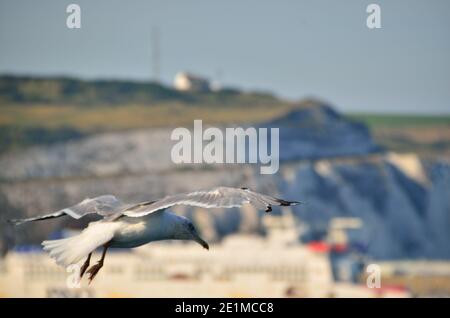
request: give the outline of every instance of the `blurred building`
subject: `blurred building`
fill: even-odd
[[[206,251],[194,243],[155,243],[127,252],[111,250],[106,257],[105,266],[89,287],[84,279],[80,288],[68,288],[67,283],[73,281],[74,275],[55,265],[53,260],[44,253],[9,253],[0,263],[0,296],[5,297],[187,297],[369,297],[381,296],[377,292],[362,285],[345,282],[338,282],[334,280],[328,253],[298,243],[298,234],[291,213],[280,217],[268,216],[264,219],[267,232],[266,238],[254,235],[235,235],[227,237],[221,244],[212,245],[210,251]],[[404,290],[396,290],[382,295],[387,296],[403,297],[408,295]],[[94,260],[100,255],[95,255]]]
[[[211,84],[209,80],[205,78],[185,72],[180,72],[175,75],[174,81],[174,86],[176,90],[183,91],[202,92],[206,92],[211,90]]]

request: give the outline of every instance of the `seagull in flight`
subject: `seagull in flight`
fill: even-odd
[[[199,191],[168,196],[159,200],[130,204],[123,203],[113,195],[103,195],[93,198],[88,198],[77,204],[54,213],[32,218],[9,220],[16,225],[31,221],[38,221],[56,218],[67,215],[75,219],[79,219],[89,214],[96,214],[103,217],[98,221],[92,222],[79,234],[68,238],[55,240],[47,240],[42,242],[43,248],[54,259],[58,265],[67,266],[77,263],[86,258],[80,270],[81,279],[87,270],[89,284],[103,266],[106,253],[109,248],[134,248],[153,241],[166,240],[193,240],[209,251],[209,245],[200,236],[191,221],[187,218],[168,211],[171,206],[182,205],[206,208],[229,208],[240,207],[244,204],[248,203],[259,209],[264,209],[266,213],[272,211],[272,206],[292,206],[301,203],[294,201],[288,201],[251,191],[247,188],[218,187],[208,191]],[[98,263],[89,268],[91,255],[99,247],[103,247],[102,255]]]

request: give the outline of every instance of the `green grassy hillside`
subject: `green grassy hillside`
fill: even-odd
[[[349,114],[348,117],[365,123],[370,127],[374,128],[391,127],[418,127],[416,128],[435,126],[433,127],[442,126],[450,126],[450,115],[417,115],[395,114],[358,114]]]
[[[321,103],[317,101],[306,100],[294,103],[280,99],[271,94],[262,92],[244,92],[232,89],[226,89],[218,92],[186,93],[177,91],[170,87],[154,83],[110,80],[85,81],[66,77],[52,78],[22,77],[16,76],[0,76],[0,152],[20,147],[37,144],[45,144],[79,138],[93,133],[111,131],[157,127],[191,126],[194,119],[201,119],[207,124],[234,124],[255,123],[269,120],[282,115],[294,108],[310,107]],[[369,114],[347,114],[348,118],[366,123],[371,129],[377,142],[389,149],[398,150],[422,149],[426,151],[437,149],[450,148],[450,116],[428,116]]]
[[[43,144],[71,139],[98,132],[143,128],[191,125],[194,119],[201,119],[208,124],[243,123],[263,121],[282,114],[298,105],[281,100],[270,94],[262,92],[243,92],[232,89],[225,89],[218,92],[179,92],[170,87],[154,83],[122,81],[85,81],[67,78],[45,78],[2,76],[0,80],[0,151],[32,144]]]
[[[351,114],[347,117],[367,124],[371,130],[374,138],[377,143],[387,149],[399,152],[414,152],[425,156],[439,154],[450,155],[450,115],[415,115],[393,114]]]

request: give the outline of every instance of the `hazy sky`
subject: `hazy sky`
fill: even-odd
[[[151,28],[156,25],[160,31],[161,76],[164,82],[171,83],[177,71],[184,70],[219,79],[226,84],[247,89],[269,90],[281,96],[294,99],[310,96],[319,97],[346,111],[450,113],[450,0],[334,1],[267,1],[229,0],[225,1],[199,0],[157,1],[65,0],[0,0],[0,72],[43,75],[67,75],[91,78],[149,79],[152,75],[151,48]],[[371,30],[366,27],[366,6],[374,2],[381,6],[382,29]],[[81,6],[81,29],[67,29],[66,24],[66,6],[75,2]]]

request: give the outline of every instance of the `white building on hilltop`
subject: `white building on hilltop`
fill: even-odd
[[[206,92],[211,90],[211,84],[209,80],[205,78],[185,72],[180,72],[175,75],[174,81],[174,86],[176,90],[183,91]]]

